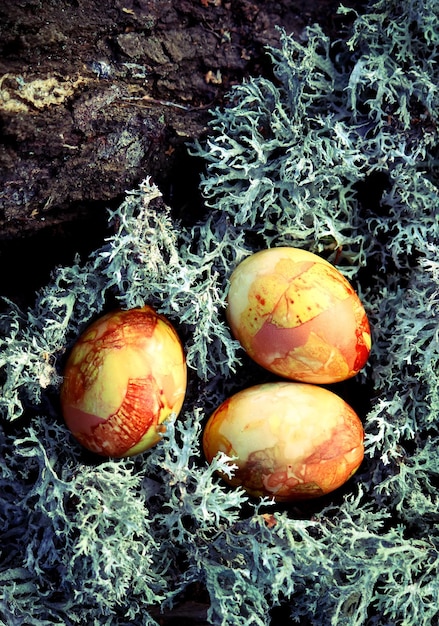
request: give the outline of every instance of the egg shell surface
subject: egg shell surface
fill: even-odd
[[[203,435],[203,447],[206,458],[209,464],[219,451],[236,458],[232,461],[238,468],[232,478],[222,476],[231,486],[242,486],[251,496],[269,496],[278,501],[292,501],[318,497],[333,491],[345,483],[357,470],[364,457],[364,433],[362,423],[353,409],[341,398],[327,389],[308,384],[283,381],[253,386],[237,393],[220,405],[208,420]]]
[[[288,379],[319,384],[338,382],[355,376],[365,365],[371,349],[371,334],[367,316],[358,295],[345,277],[330,263],[314,254],[297,248],[281,247],[259,251],[243,260],[232,273],[228,294],[227,319],[233,334],[253,360],[263,367],[276,374]]]
[[[66,424],[76,439],[89,450],[104,456],[123,457],[135,455],[155,445],[160,439],[160,434],[165,428],[163,422],[173,413],[177,415],[181,409],[186,391],[187,369],[182,345],[176,331],[167,319],[148,306],[139,308],[113,312],[103,316],[90,325],[74,345],[66,364],[61,392],[61,407]]]

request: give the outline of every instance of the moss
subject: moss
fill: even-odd
[[[0,527],[8,548],[0,553],[0,618],[7,624],[155,624],[155,607],[165,611],[194,585],[205,588],[210,598],[209,621],[215,624],[270,624],[270,612],[280,604],[292,621],[310,624],[433,624],[438,619],[438,500],[439,328],[438,193],[433,172],[437,153],[438,69],[438,10],[433,0],[371,2],[368,13],[355,19],[350,39],[333,45],[317,27],[310,28],[307,40],[300,44],[284,34],[281,49],[271,49],[274,80],[254,79],[232,91],[228,108],[213,112],[208,141],[191,149],[205,160],[206,170],[201,188],[210,210],[206,218],[192,227],[174,221],[157,188],[147,178],[109,217],[114,234],[88,260],[57,270],[30,310],[13,308],[1,319],[0,364],[2,375],[0,454]],[[305,247],[331,260],[355,282],[370,316],[374,342],[369,364],[352,389],[368,399],[358,407],[366,429],[366,458],[359,473],[337,494],[298,508],[251,501],[240,491],[227,489],[215,476],[215,470],[232,471],[221,458],[208,468],[200,453],[200,433],[207,415],[230,393],[263,377],[232,339],[223,314],[229,274],[240,260],[261,246],[282,244]],[[184,342],[191,374],[185,410],[154,450],[130,460],[97,460],[74,443],[60,419],[57,395],[66,353],[86,323],[111,306],[131,307],[147,302],[172,319]],[[366,192],[378,180],[379,194]]]

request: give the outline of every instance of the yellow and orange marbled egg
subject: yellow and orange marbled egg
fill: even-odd
[[[366,313],[358,296],[346,278],[331,264],[318,256],[307,251],[288,247],[280,247],[260,251],[248,257],[238,265],[231,276],[228,297],[227,318],[232,331],[250,357],[260,365],[276,374],[288,379],[319,384],[338,382],[356,375],[366,363],[371,349],[371,333]]]
[[[125,457],[140,453],[157,443],[165,427],[162,423],[173,413],[178,415],[182,406],[186,390],[187,371],[183,347],[175,330],[167,319],[148,306],[140,308],[113,312],[103,316],[90,325],[74,345],[66,364],[61,392],[61,405],[65,422],[74,436],[83,446],[98,454],[113,457]]]
[[[236,458],[233,462],[238,468],[232,478],[222,477],[233,486],[242,486],[251,496],[269,496],[278,501],[292,501],[318,497],[333,491],[345,483],[359,467],[364,457],[364,432],[360,419],[351,407],[337,395],[324,388],[308,384],[284,381],[257,385],[238,392],[218,407],[208,420],[203,435],[203,449],[209,464],[219,451]]]

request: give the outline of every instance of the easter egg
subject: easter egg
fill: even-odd
[[[363,368],[369,356],[371,345],[371,335],[367,316],[358,295],[345,277],[331,264],[313,253],[296,248],[280,247],[260,251],[248,257],[238,265],[231,275],[228,295],[227,318],[233,334],[253,360],[263,367],[278,375],[288,379],[319,384],[338,382],[354,376]]]
[[[309,384],[283,381],[257,385],[239,392],[223,402],[209,418],[203,433],[203,447],[206,458],[209,464],[219,451],[235,459],[230,463],[236,464],[237,468],[232,478],[222,476],[231,486],[240,486],[253,496],[269,496],[278,501],[292,501],[318,497],[331,492],[345,483],[359,467],[364,455],[364,433],[361,421],[352,408],[338,396],[325,388]]]
[[[169,321],[149,306],[112,312],[103,316],[90,325],[76,342],[67,360],[61,391],[61,407],[66,424],[76,439],[85,447],[98,454],[113,457],[125,457],[140,453],[157,443],[165,427],[163,423],[172,414],[176,415],[181,411],[186,389],[186,364],[182,345],[175,330]]]

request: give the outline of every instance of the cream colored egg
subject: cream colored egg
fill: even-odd
[[[346,278],[331,264],[314,254],[297,248],[279,247],[260,251],[248,257],[240,263],[231,275],[228,296],[227,318],[233,334],[237,338],[251,358],[263,367],[287,379],[320,384],[338,382],[356,375],[364,366],[368,358],[371,346],[371,335],[367,316],[358,296]]]
[[[232,486],[242,486],[251,496],[270,496],[280,501],[290,501],[316,497],[329,493],[344,484],[358,468],[362,461],[364,453],[363,441],[364,435],[362,424],[354,410],[341,398],[327,389],[312,385],[285,381],[257,385],[235,394],[218,407],[209,419],[203,433],[203,447],[206,458],[210,463],[219,451],[237,459],[233,461],[238,467],[232,479],[225,478]]]
[[[86,448],[101,455],[115,457],[133,456],[157,444],[164,429],[164,421],[172,414],[179,415],[185,395],[187,371],[183,347],[175,330],[169,321],[149,306],[139,308],[113,312],[103,316],[90,325],[77,341],[70,354],[65,368],[63,384],[61,390],[61,405],[65,422],[77,440]]]

